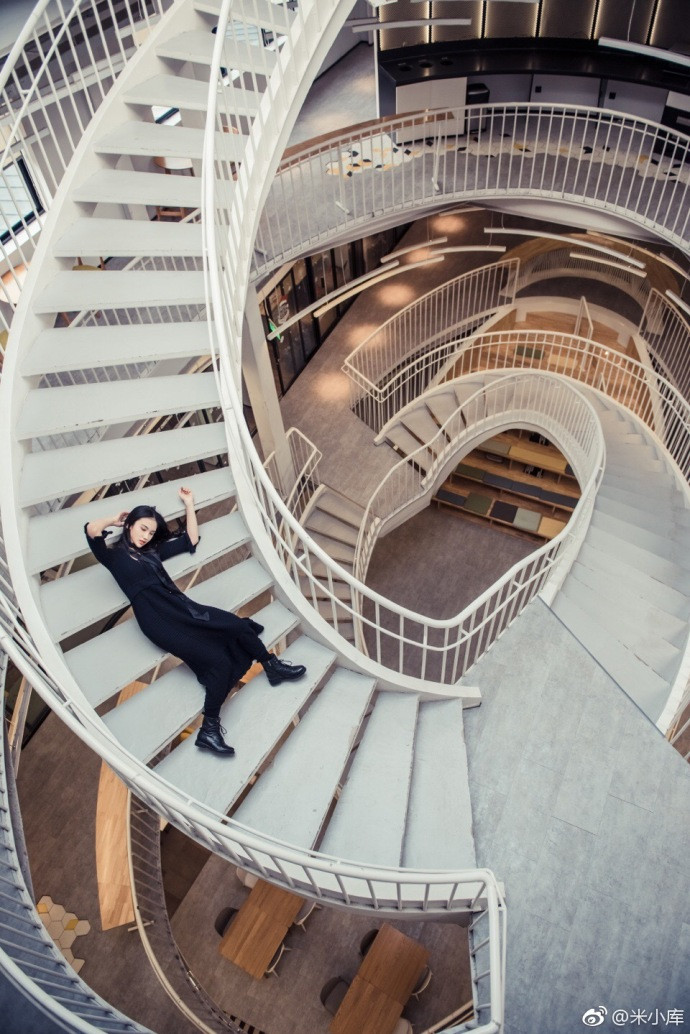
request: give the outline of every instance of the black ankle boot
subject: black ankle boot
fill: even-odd
[[[269,659],[262,662],[265,671],[270,685],[274,686],[286,680],[295,680],[302,677],[306,671],[305,665],[294,665],[275,656],[271,655]]]
[[[232,756],[235,754],[234,748],[225,742],[223,738],[223,734],[225,730],[220,724],[220,718],[208,717],[204,716],[203,722],[196,739],[195,744],[201,748],[207,749],[219,755]]]

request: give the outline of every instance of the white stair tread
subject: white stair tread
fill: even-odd
[[[316,599],[327,600],[331,598],[327,594],[327,585],[321,583],[317,583],[304,576],[300,576],[300,585],[306,598],[312,602],[312,596],[315,595]],[[339,579],[334,578],[332,585],[333,594],[340,600],[352,604],[352,595],[350,587],[348,583]]]
[[[690,557],[688,548],[690,544],[690,537],[680,529],[674,534],[663,535],[638,525],[632,524],[621,518],[600,511],[595,508],[592,518],[592,525],[600,528],[610,534],[624,538],[628,541],[662,557],[672,560],[678,565],[687,569],[690,564]]]
[[[611,579],[620,589],[620,593],[629,592],[648,600],[661,609],[684,619],[690,614],[690,601],[684,593],[644,572],[634,565],[623,563],[619,559],[609,555],[605,549],[597,549],[590,540],[586,539],[578,553],[577,562],[586,566],[594,572],[600,571],[608,573]]]
[[[211,66],[216,36],[211,32],[193,30],[184,32],[156,44],[156,53],[159,58],[189,62]],[[222,61],[227,68],[241,71],[254,72],[264,75],[270,75],[276,63],[276,52],[263,46],[239,41],[226,35],[223,47]]]
[[[281,749],[270,768],[259,779],[233,817],[243,824],[269,835],[306,848],[312,847],[327,813],[375,684],[374,680],[341,668],[336,670]]]
[[[434,420],[424,404],[420,405],[406,412],[402,418],[402,422],[415,438],[419,439],[419,444],[425,444],[431,441],[438,435],[439,430]]]
[[[105,441],[28,454],[24,458],[20,481],[20,501],[22,506],[28,506],[42,501],[56,499],[97,486],[113,484],[123,479],[138,476],[212,456],[223,455],[228,451],[224,425],[219,423],[194,427],[184,427],[158,433]]]
[[[128,605],[128,601],[110,573],[101,565],[93,565],[41,586],[40,597],[46,626],[54,639],[58,641]],[[250,537],[240,513],[234,513],[205,523],[201,530],[201,539],[195,554],[185,553],[166,562],[165,567],[172,578],[176,579],[248,541]]]
[[[660,556],[593,525],[589,526],[587,538],[593,546],[614,556],[619,557],[627,563],[649,574],[656,579],[680,589],[684,591],[690,587],[690,572],[678,567],[674,562]]]
[[[208,104],[209,83],[204,80],[198,80],[166,74],[159,74],[133,85],[124,91],[123,97],[128,104],[169,108],[177,108],[182,110],[206,112]],[[258,109],[262,94],[253,90],[237,89],[224,93],[223,104],[239,115],[254,116]],[[166,179],[188,179],[189,177],[166,176]]]
[[[106,254],[115,257],[166,256],[201,256],[203,252],[201,223],[152,221],[148,219],[103,218],[90,216],[78,218],[58,240],[52,250],[56,257],[68,258],[84,255]]]
[[[65,432],[83,428],[133,422],[166,414],[210,408],[219,405],[217,383],[213,372],[168,376],[152,376],[129,380],[101,381],[87,384],[29,390],[16,427],[16,436],[21,439]]]
[[[90,640],[71,649],[65,655],[67,663],[88,699],[96,707],[137,678],[155,667],[167,654],[143,635],[134,619],[124,621]],[[271,586],[271,578],[254,558],[249,558],[191,588],[187,594],[193,600],[201,605],[216,606],[226,610],[237,611]],[[282,635],[297,622],[291,615],[288,629],[284,614],[272,628],[257,613],[257,619],[266,626],[267,632],[277,629]]]
[[[402,863],[405,867],[424,869],[459,869],[476,867],[467,763],[463,726],[463,706],[461,700],[426,701],[420,704],[415,743],[415,749]]]
[[[130,510],[139,505],[153,505],[168,520],[182,516],[185,509],[177,490],[183,482],[194,493],[196,511],[234,496],[235,487],[229,466],[184,477],[184,481],[179,480],[161,484],[152,484],[140,489],[93,501],[77,507],[71,507],[30,517],[28,529],[27,567],[30,573],[36,573],[89,552],[83,531],[84,523],[110,516],[117,510]]]
[[[310,532],[317,532],[344,543],[355,546],[358,538],[358,529],[334,516],[319,509],[317,503],[317,509],[311,512],[306,522],[306,527]]]
[[[34,312],[38,314],[87,311],[94,309],[119,309],[176,305],[205,305],[204,275],[202,271],[175,271],[159,270],[119,271],[92,271],[67,271],[58,273],[32,301]]]
[[[199,209],[201,202],[201,178],[187,175],[167,175],[162,172],[141,172],[131,170],[102,168],[78,186],[73,189],[71,195],[74,200],[86,203],[137,204],[166,207],[178,206],[192,210]],[[96,253],[100,253],[103,246],[102,242]]]
[[[562,621],[591,654],[652,721],[656,722],[667,700],[670,688],[668,681],[663,679],[607,634],[603,634],[599,626],[571,600],[561,593],[555,598],[552,608]]]
[[[116,707],[104,716],[104,721],[110,730],[133,755],[146,763],[154,757],[195,719],[203,704],[203,689],[187,665],[180,665],[154,682],[144,690]],[[260,638],[269,647],[291,631],[297,624],[296,617],[279,602],[275,601],[253,615],[254,619],[265,626]]]
[[[601,630],[637,657],[662,678],[669,682],[673,679],[679,665],[680,651],[660,634],[655,634],[649,613],[649,624],[634,619],[635,615],[623,607],[615,608],[571,572],[560,592],[577,604]]]
[[[75,370],[84,370],[125,364],[188,358],[210,354],[209,326],[206,321],[200,320],[195,322],[132,324],[101,326],[81,326],[46,329],[39,334],[23,361],[22,372],[27,377],[45,373]]]
[[[351,768],[332,817],[320,846],[320,850],[331,855],[373,864],[396,866],[400,864],[405,829],[417,717],[418,701],[416,695],[391,692],[380,693],[353,760]]]
[[[280,28],[288,30],[294,18],[294,13],[288,8],[283,5],[277,5],[268,0],[235,0],[231,9],[231,18],[235,21],[239,20],[268,28]],[[222,0],[194,0],[195,10],[218,17],[220,13]]]
[[[439,426],[443,425],[453,414],[458,408],[458,400],[454,392],[450,391],[435,393],[427,397],[427,406],[434,416]]]
[[[303,678],[271,687],[265,675],[259,675],[226,702],[221,711],[221,723],[227,730],[227,741],[235,747],[236,756],[230,759],[196,748],[193,735],[182,743],[155,768],[156,773],[192,798],[222,813],[228,810],[269,755],[333,663],[336,655],[303,635],[281,655],[288,660],[306,665],[308,671]]]
[[[128,121],[113,129],[97,139],[93,147],[97,153],[115,155],[139,155],[151,157],[171,157],[195,159],[200,160],[203,155],[204,130],[200,128],[179,126],[159,125],[155,123]],[[228,160],[239,162],[243,158],[245,138],[242,134],[216,132],[215,136],[216,150],[217,154]]]

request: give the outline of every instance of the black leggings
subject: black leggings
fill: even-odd
[[[227,672],[220,670],[211,674],[205,682],[204,714],[206,718],[218,718],[221,707],[234,684],[229,684]],[[248,655],[263,664],[271,656],[264,644],[255,632],[248,625],[237,632],[233,635],[237,642]]]

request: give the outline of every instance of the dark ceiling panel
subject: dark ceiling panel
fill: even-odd
[[[596,0],[569,0],[543,0],[540,37],[550,37],[590,39]],[[620,4],[620,0],[608,0],[611,2]]]
[[[433,42],[479,38],[482,30],[482,10],[483,4],[478,0],[435,0],[432,6],[433,16],[439,18],[453,18],[470,19],[471,23],[469,26],[437,26],[432,29],[432,36]],[[417,6],[426,6],[425,3]]]
[[[502,38],[534,36],[536,27],[539,5],[535,3],[518,3],[513,0],[489,0],[486,6],[486,38]]]
[[[690,6],[687,0],[660,0],[652,35],[649,41],[650,45],[657,47],[678,49],[683,52],[690,52]]]
[[[613,0],[600,0],[599,12],[595,29],[595,38],[607,37],[632,41],[645,44],[655,0],[638,0],[633,4],[622,4]]]
[[[398,2],[378,8],[380,22],[405,21],[428,18],[431,4],[427,2],[416,3],[411,0],[398,0]],[[384,30],[379,33],[380,43],[380,49],[383,50],[426,43],[429,39],[429,27],[411,28]],[[376,13],[374,8],[372,14]]]

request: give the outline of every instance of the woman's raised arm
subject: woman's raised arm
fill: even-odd
[[[123,511],[116,515],[104,518],[87,523],[85,527],[86,534],[91,538],[101,537],[105,529],[112,526],[118,527],[122,527],[129,511]]]
[[[198,523],[194,507],[194,497],[192,491],[183,485],[179,490],[179,495],[185,505],[186,517],[186,530],[192,544],[192,546],[196,546],[199,541]]]

